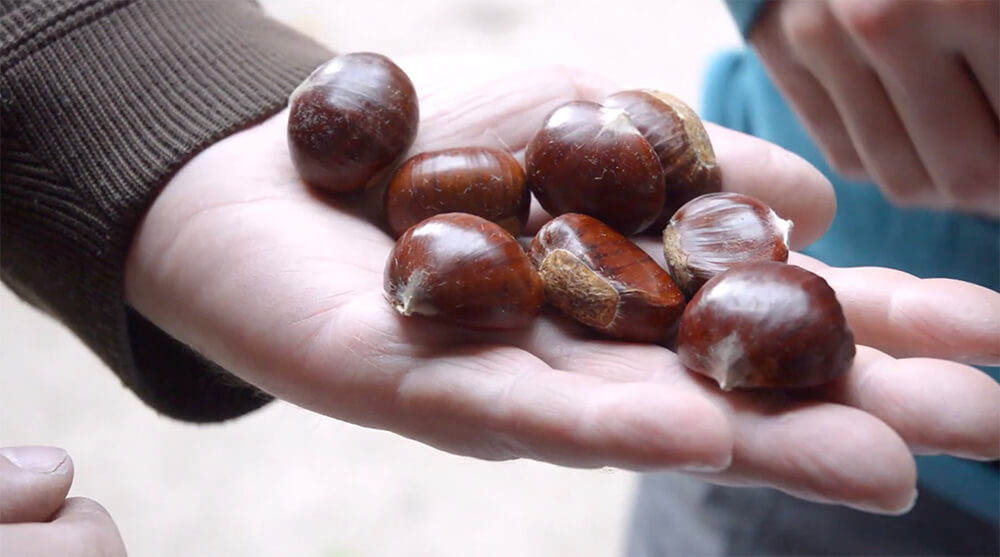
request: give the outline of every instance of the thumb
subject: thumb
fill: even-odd
[[[16,447],[0,448],[0,524],[47,521],[61,508],[72,483],[74,469],[72,461],[64,449],[41,446],[22,446]]]

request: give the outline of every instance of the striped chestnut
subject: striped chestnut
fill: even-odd
[[[460,213],[445,213],[428,218],[407,230],[397,241],[388,258],[384,273],[384,292],[389,303],[403,316],[421,315],[463,326],[482,329],[511,329],[529,326],[545,299],[540,277],[516,239],[498,225],[478,216]]]
[[[674,214],[663,233],[664,251],[668,270],[679,287],[690,297],[709,279],[735,265],[746,262],[762,260],[786,262],[789,255],[789,237],[793,223],[780,217],[768,206],[755,198],[741,194],[725,192],[701,196],[687,203]]]
[[[417,97],[413,84],[403,71],[384,55],[361,52],[341,55],[320,66],[290,94],[287,139],[292,161],[300,177],[313,188],[340,193],[358,191],[385,178],[388,171],[401,160],[415,139],[418,127],[419,113]]]
[[[395,173],[388,186],[384,204],[386,221],[393,236],[399,236],[410,227],[435,214],[454,212],[473,214],[496,223],[516,237],[527,222],[530,206],[530,192],[526,184],[524,173],[518,161],[509,153],[499,149],[483,147],[462,147],[419,154],[407,160]]]
[[[661,165],[654,149],[632,122],[624,110],[607,108],[593,102],[573,101],[560,106],[548,115],[542,127],[528,143],[525,156],[526,173],[531,190],[543,208],[551,214],[580,213],[594,217],[622,234],[629,235],[647,228],[659,214],[666,198]]]
[[[723,390],[738,388],[795,388],[816,386],[833,380],[845,374],[852,364],[856,350],[852,332],[833,290],[821,277],[797,266],[771,261],[757,261],[736,266],[709,280],[689,303],[680,321],[676,350],[682,364],[692,371],[714,378]]]
[[[664,343],[671,339],[685,302],[684,296],[664,270],[638,246],[600,221],[586,215],[569,213],[555,218],[544,225],[536,235],[530,247],[529,254],[541,277],[547,301],[574,319],[603,333],[623,340]]]
[[[656,220],[648,229],[659,234],[676,210],[684,204],[698,196],[721,191],[722,177],[709,137],[701,120],[693,109],[680,99],[667,93],[651,89],[624,90],[611,95],[603,102],[606,107],[623,109],[634,124],[653,147],[657,154],[664,172],[666,198],[665,203]]]

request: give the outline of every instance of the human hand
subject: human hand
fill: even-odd
[[[849,178],[874,180],[890,200],[901,205],[960,210],[995,217],[1000,216],[1000,142],[998,119],[1000,112],[1000,10],[994,0],[913,1],[909,0],[832,0],[824,1],[781,1],[768,4],[748,38],[770,75],[834,169]]]
[[[800,496],[882,511],[897,511],[909,505],[915,487],[915,466],[909,449],[996,458],[1000,434],[994,411],[1000,404],[1000,387],[976,369],[943,360],[1000,352],[995,337],[1000,295],[956,281],[922,281],[883,269],[819,269],[839,289],[858,341],[877,348],[861,348],[852,372],[839,387],[792,398],[768,393],[723,393],[713,384],[684,370],[673,353],[662,347],[596,339],[582,327],[549,310],[527,330],[501,333],[467,331],[415,317],[401,318],[382,297],[382,271],[393,241],[345,201],[319,196],[298,180],[285,147],[286,112],[211,146],[179,171],[154,203],[136,237],[128,263],[127,291],[130,302],[157,325],[245,380],[278,397],[326,415],[365,426],[386,429],[454,453],[496,460],[525,457],[578,467],[616,466],[632,469],[722,470],[710,480],[774,486]],[[497,141],[516,151],[522,149],[550,109],[570,99],[599,99],[616,88],[589,74],[568,69],[452,59],[428,62],[400,61],[420,92],[422,121],[415,151]],[[820,173],[796,156],[754,138],[717,127],[709,127],[728,190],[758,196],[795,223],[792,241],[799,248],[819,238],[835,212],[832,188]],[[663,261],[656,240],[645,239],[644,247]],[[545,216],[537,211],[532,221],[536,228]],[[795,261],[815,267],[821,265],[801,257]],[[919,355],[945,359],[895,359]]]
[[[74,474],[73,462],[64,450],[51,447],[0,447],[0,554],[23,557],[59,555],[69,557],[99,555],[111,557],[126,555],[125,546],[111,517],[101,505],[89,499],[75,497],[66,499]]]

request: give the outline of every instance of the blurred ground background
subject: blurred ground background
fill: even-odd
[[[115,518],[133,557],[278,556],[348,557],[353,556],[611,556],[621,553],[635,476],[615,470],[579,471],[531,462],[486,463],[448,455],[394,435],[337,422],[279,402],[242,419],[218,426],[192,426],[160,418],[138,402],[96,358],[56,323],[23,304],[4,288],[0,290],[0,445],[49,444],[66,448],[75,460],[76,480],[71,495],[89,496],[103,503]],[[371,50],[394,56],[450,52],[502,54],[534,61],[549,60],[598,70],[625,85],[667,89],[697,106],[701,76],[711,54],[741,42],[721,0],[626,0],[614,3],[596,0],[457,0],[330,2],[323,0],[263,0],[268,12],[340,51]]]

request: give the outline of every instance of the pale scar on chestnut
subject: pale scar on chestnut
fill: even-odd
[[[716,167],[716,157],[706,130],[700,118],[690,106],[675,96],[661,91],[647,90],[647,92],[663,102],[677,113],[681,120],[685,131],[688,135],[691,145],[695,152],[697,161],[704,167]]]
[[[589,326],[600,328],[608,327],[616,317],[619,300],[619,296],[615,288],[570,252],[563,249],[557,249],[550,252],[538,268],[545,288],[546,298],[551,304]]]

